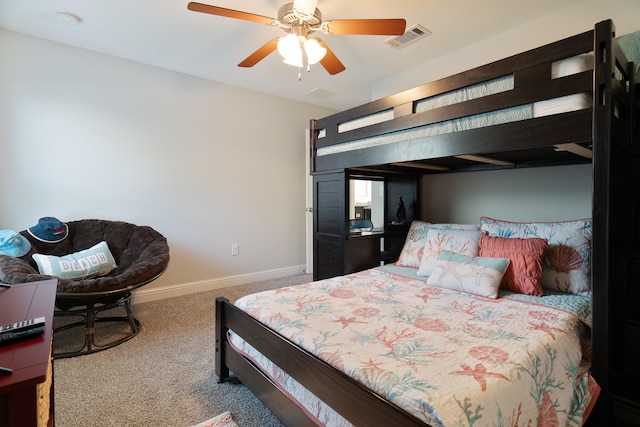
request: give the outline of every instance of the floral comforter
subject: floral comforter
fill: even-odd
[[[273,329],[432,426],[580,426],[598,387],[589,374],[588,364],[583,361],[581,334],[588,325],[584,318],[590,304],[586,297],[573,312],[546,305],[543,297],[535,302],[504,297],[495,300],[428,285],[423,280],[400,274],[392,269],[377,268],[354,274],[254,294],[238,299],[236,305]],[[260,361],[260,354],[232,334],[233,345],[252,359],[264,365],[268,375],[301,404],[320,425],[349,425],[346,421],[329,408],[319,406],[307,390],[298,391],[299,385],[268,361]]]

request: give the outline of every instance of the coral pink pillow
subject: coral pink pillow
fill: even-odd
[[[529,295],[539,296],[543,294],[540,280],[542,273],[542,260],[548,244],[546,239],[538,238],[512,238],[494,237],[483,234],[480,238],[480,247],[479,256],[486,257],[508,258],[510,263],[502,279],[501,287],[507,290]]]

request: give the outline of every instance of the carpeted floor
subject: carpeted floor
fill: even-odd
[[[279,422],[244,385],[230,383],[218,384],[214,371],[214,341],[215,297],[224,296],[232,301],[248,293],[312,281],[311,275],[294,276],[135,305],[134,312],[143,325],[141,332],[134,338],[114,348],[89,355],[54,361],[54,402],[56,427],[116,426],[137,427],[149,426],[184,427],[200,423],[229,410],[239,427],[259,427],[282,426]]]

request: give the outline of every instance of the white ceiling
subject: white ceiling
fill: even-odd
[[[313,66],[310,73],[303,72],[301,81],[297,80],[298,68],[283,64],[276,51],[252,68],[239,68],[237,64],[267,41],[284,34],[281,29],[251,22],[188,11],[186,0],[0,0],[0,28],[115,56],[220,82],[340,110],[371,101],[371,84],[377,80],[553,12],[580,0],[386,0],[319,0],[318,5],[324,20],[362,18],[405,18],[408,28],[418,23],[434,33],[402,49],[395,49],[386,44],[387,36],[331,35],[317,34],[346,66],[346,71],[331,77],[319,64]],[[276,18],[283,0],[199,0],[200,2]],[[72,13],[81,19],[77,25],[70,25],[56,18],[56,12]],[[326,97],[313,96],[309,93],[323,93]]]

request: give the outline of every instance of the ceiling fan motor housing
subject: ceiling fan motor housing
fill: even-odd
[[[293,1],[280,7],[278,14],[278,21],[284,26],[289,27],[298,25],[300,23],[300,19],[303,18],[303,21],[310,27],[315,27],[320,25],[322,21],[321,13],[319,9],[316,8],[313,15],[305,15],[295,11]]]

